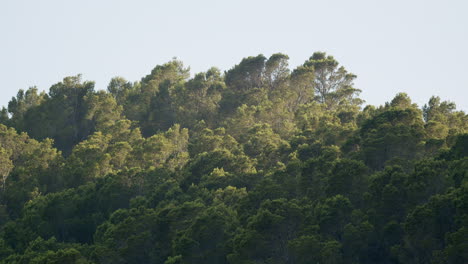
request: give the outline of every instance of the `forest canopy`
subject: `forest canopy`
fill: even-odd
[[[70,76],[51,86],[48,92],[41,92],[35,87],[19,91],[0,112],[0,263],[231,263],[292,263],[447,263],[468,264],[468,114],[456,109],[455,104],[434,96],[422,108],[413,103],[406,93],[400,93],[381,106],[366,105],[354,83],[357,77],[331,56],[317,51],[299,67],[290,70],[287,55],[278,53],[267,58],[263,55],[247,57],[224,73],[214,67],[191,76],[189,68],[176,59],[155,67],[149,74],[134,82],[118,76],[110,80],[107,90],[95,90],[94,81],[84,81],[81,75]]]

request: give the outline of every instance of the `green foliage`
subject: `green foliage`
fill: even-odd
[[[182,123],[189,127],[193,127],[198,120],[203,120],[212,126],[216,124],[216,119],[219,109],[219,103],[222,98],[222,93],[226,87],[220,72],[217,68],[211,68],[205,73],[199,73],[192,79],[186,82],[184,86],[178,86],[176,91],[174,92],[176,112],[176,119]]]
[[[39,237],[32,241],[22,255],[11,255],[0,262],[1,263],[24,263],[47,264],[58,264],[62,263],[83,264],[92,264],[93,262],[86,258],[80,251],[86,251],[86,247],[78,244],[66,244],[57,242],[55,238],[45,240]]]
[[[353,87],[353,81],[357,76],[348,72],[343,66],[338,67],[339,63],[335,60],[333,56],[328,56],[323,52],[315,52],[304,64],[305,67],[313,67],[315,76],[313,85],[315,92],[316,100],[321,103],[326,105],[329,110],[339,106],[348,104],[353,105],[360,105],[364,101],[356,97],[362,91]]]
[[[369,167],[379,170],[383,169],[385,165],[397,164],[407,167],[407,162],[421,157],[425,137],[424,124],[419,110],[412,107],[404,108],[400,105],[395,104],[383,110],[383,112],[370,119],[361,126],[360,134],[362,145],[362,153],[364,160]]]
[[[383,106],[361,108],[363,101],[353,83],[356,77],[337,62],[335,58],[317,51],[305,63],[294,69],[289,68],[287,55],[279,53],[267,57],[260,55],[246,58],[225,73],[215,68],[190,76],[189,69],[176,59],[156,67],[139,81],[130,82],[121,77],[112,78],[106,91],[94,91],[94,82],[82,81],[80,75],[65,78],[51,87],[47,94],[34,87],[20,91],[0,113],[0,264],[7,263],[232,263],[254,264],[337,263],[365,264],[376,263],[468,263],[468,115],[456,109],[454,104],[433,96],[421,110],[405,93],[400,93]]]

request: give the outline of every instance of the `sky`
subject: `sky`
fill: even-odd
[[[19,89],[26,89],[32,86],[48,91],[49,87],[67,76],[82,74],[84,80],[96,81],[96,89],[105,89],[112,77],[121,76],[130,81],[138,81],[155,67],[176,57],[190,67],[192,74],[205,71],[214,65],[223,71],[231,68],[245,57],[261,54],[267,56],[279,52],[289,55],[291,69],[306,61],[315,51],[323,51],[334,56],[348,71],[358,75],[354,86],[362,90],[361,96],[368,104],[379,105],[391,100],[398,92],[405,92],[421,107],[434,95],[457,104],[457,108],[468,112],[468,0],[398,0],[386,1],[364,0],[279,1],[273,0],[238,0],[234,1],[214,0],[174,0],[170,1],[146,0],[0,0],[0,106],[6,106]]]

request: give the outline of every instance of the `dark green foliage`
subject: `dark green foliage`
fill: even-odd
[[[405,167],[409,166],[408,162],[419,157],[422,153],[425,134],[423,121],[420,113],[417,109],[409,108],[404,109],[397,107],[390,107],[388,110],[386,109],[380,114],[369,120],[361,127],[360,135],[362,139],[362,152],[363,158],[367,165],[373,169],[378,170],[383,169],[385,165],[396,164],[401,165]]]
[[[94,82],[81,82],[80,75],[66,78],[51,87],[49,93],[39,93],[35,87],[19,92],[0,113],[0,263],[153,263],[306,264],[320,263],[341,264],[468,263],[468,116],[453,104],[433,96],[421,110],[402,92],[383,106],[361,108],[360,90],[353,86],[356,76],[341,66],[333,57],[317,51],[303,64],[295,69],[288,69],[288,56],[280,53],[267,57],[260,55],[246,58],[224,74],[214,67],[190,77],[189,70],[178,60],[159,65],[139,81],[130,82],[120,77],[112,78],[106,91],[94,91]]]

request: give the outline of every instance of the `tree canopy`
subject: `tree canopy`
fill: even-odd
[[[181,61],[175,59],[155,68],[138,81],[129,81],[122,77],[113,77],[105,91],[95,90],[94,82],[83,80],[81,75],[66,77],[43,93],[35,87],[19,91],[0,112],[0,263],[227,263],[231,264],[278,263],[386,263],[390,264],[417,263],[468,263],[468,115],[453,104],[434,95],[422,108],[413,103],[407,94],[401,92],[382,106],[365,105],[353,81],[358,77],[325,52],[315,52],[304,63],[293,69],[289,68],[287,55],[279,53],[266,57],[262,54],[245,58],[226,72],[214,67],[193,75]]]

